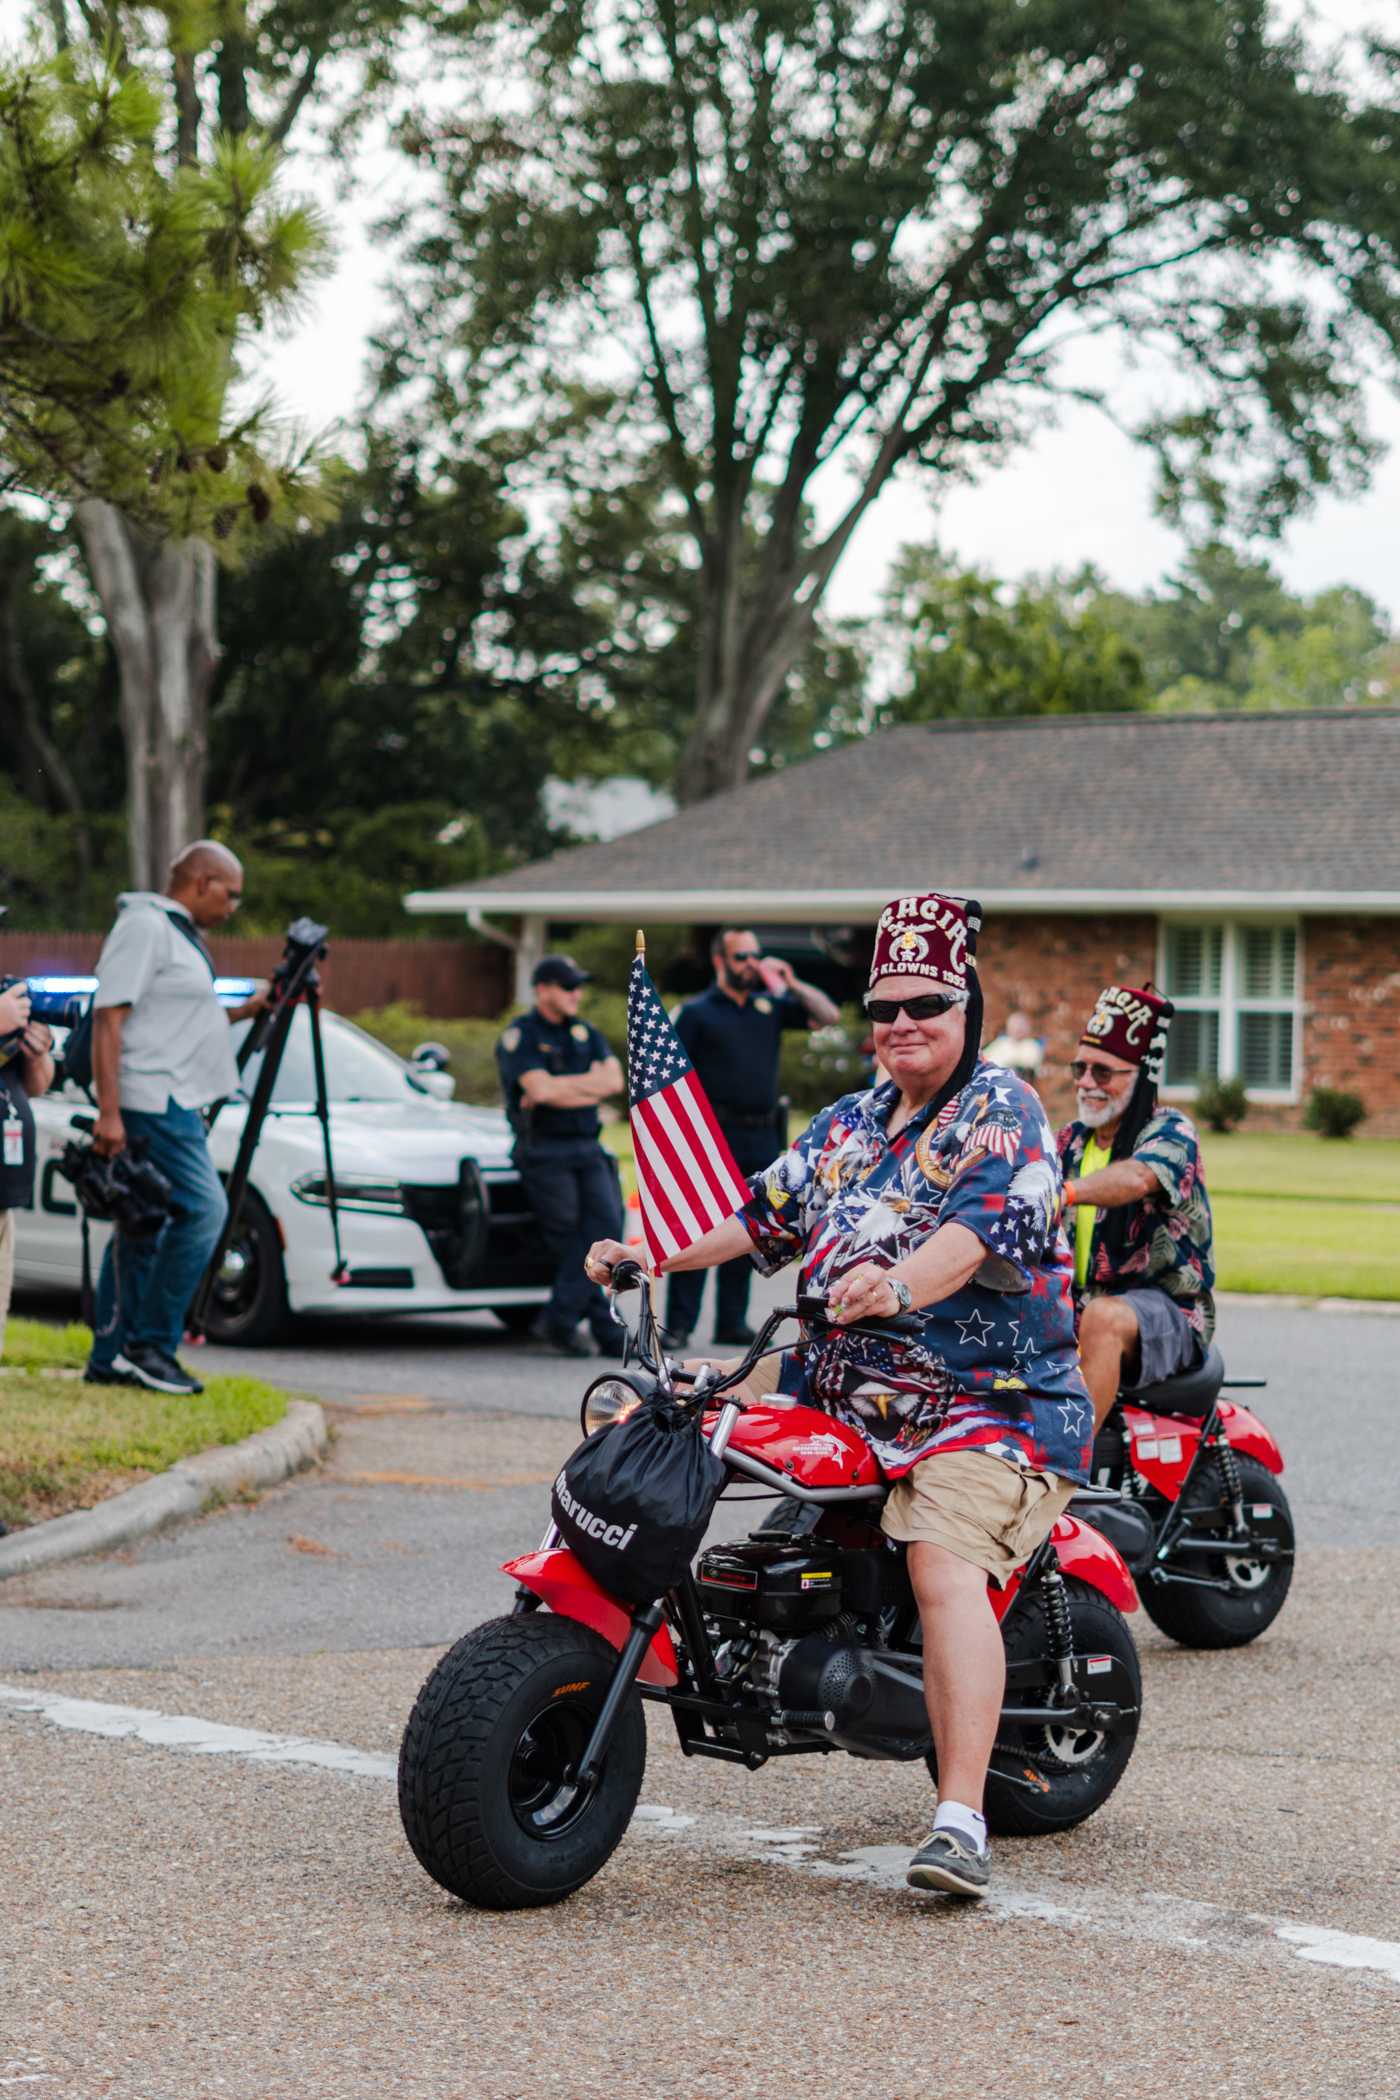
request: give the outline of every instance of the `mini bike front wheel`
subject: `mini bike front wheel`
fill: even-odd
[[[592,1787],[580,1788],[567,1776],[581,1758],[617,1664],[617,1652],[602,1636],[570,1620],[542,1613],[493,1619],[464,1637],[440,1660],[420,1691],[403,1737],[398,1766],[398,1806],[407,1839],[424,1870],[447,1891],[483,1909],[511,1909],[553,1904],[574,1892],[602,1869],[628,1826],[639,1794],[645,1763],[646,1733],[640,1698],[633,1690],[619,1715],[600,1774]]]

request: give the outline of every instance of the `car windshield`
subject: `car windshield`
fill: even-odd
[[[322,1031],[328,1094],[330,1101],[402,1101],[406,1094],[421,1094],[423,1090],[414,1086],[404,1063],[377,1041],[339,1017],[322,1012]],[[271,1098],[274,1104],[312,1104],[316,1098],[309,1017],[304,1005],[295,1012]],[[247,1098],[256,1084],[264,1053],[259,1051],[244,1068],[240,1092]],[[245,1038],[249,1024],[245,1022],[234,1025],[233,1040],[236,1050]]]

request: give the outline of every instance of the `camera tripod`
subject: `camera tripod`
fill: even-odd
[[[193,1302],[187,1321],[192,1334],[202,1334],[210,1298],[237,1230],[251,1167],[298,1005],[306,1004],[311,1035],[316,1115],[321,1127],[326,1194],[334,1251],[331,1281],[342,1285],[350,1276],[341,1247],[332,1154],[328,1097],[321,1026],[321,986],[317,963],[325,957],[328,929],[305,917],[288,927],[283,960],[273,975],[270,1004],[256,1016],[235,1058],[240,1074],[260,1051],[264,1058],[254,1086],[235,1159],[226,1184],[228,1211],[223,1229]],[[205,1125],[211,1130],[228,1097],[211,1106]]]

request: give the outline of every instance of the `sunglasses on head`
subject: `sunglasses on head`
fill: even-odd
[[[872,1022],[883,1025],[894,1023],[902,1010],[914,1021],[932,1019],[942,1015],[959,1003],[954,995],[940,993],[931,993],[903,999],[883,999],[867,995],[864,1002],[866,1014]]]
[[[1134,1067],[1124,1071],[1095,1062],[1076,1060],[1069,1065],[1070,1076],[1078,1083],[1088,1077],[1097,1087],[1106,1088],[1116,1081],[1133,1075]]]

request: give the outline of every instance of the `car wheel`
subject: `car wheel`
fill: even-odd
[[[228,1344],[262,1344],[274,1339],[286,1324],[288,1311],[285,1273],[280,1238],[273,1218],[260,1198],[252,1190],[246,1191],[238,1224],[213,1285],[205,1321],[205,1334],[210,1341]]]

